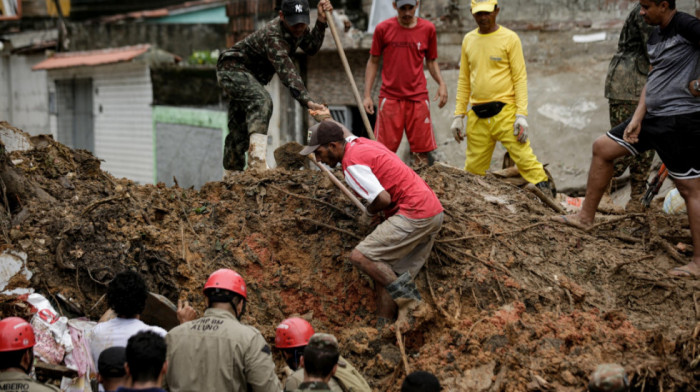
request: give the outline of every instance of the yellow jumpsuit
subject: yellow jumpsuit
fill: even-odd
[[[494,33],[480,34],[478,28],[466,34],[462,44],[460,70],[457,89],[455,115],[467,115],[468,119],[466,132],[467,144],[465,170],[483,176],[489,167],[496,142],[500,141],[516,164],[522,177],[529,182],[535,184],[548,179],[542,165],[532,151],[529,140],[521,144],[513,134],[513,125],[517,114],[527,116],[527,78],[524,58],[520,41],[516,33],[500,25]],[[489,118],[478,118],[473,110],[467,110],[469,104],[474,105],[497,101],[506,104],[498,114]]]

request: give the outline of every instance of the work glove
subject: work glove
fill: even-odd
[[[526,143],[528,139],[528,124],[525,115],[520,114],[516,114],[516,119],[514,123],[514,130],[513,135],[517,137],[518,142],[522,143]]]
[[[464,140],[465,136],[462,132],[464,128],[464,115],[455,115],[453,122],[450,128],[454,136],[455,140],[459,143]]]

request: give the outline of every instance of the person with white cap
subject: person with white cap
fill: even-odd
[[[489,167],[496,142],[501,142],[515,163],[521,176],[527,181],[534,184],[548,196],[555,196],[555,192],[542,165],[534,154],[528,139],[527,107],[528,103],[527,80],[525,61],[520,40],[516,33],[495,23],[500,10],[497,0],[471,0],[471,11],[478,27],[465,35],[462,44],[459,76],[457,88],[455,116],[451,129],[456,141],[460,142],[464,139],[465,121],[466,116],[466,136],[467,142],[465,170],[478,175],[484,175]]]
[[[442,78],[437,60],[438,55],[437,50],[436,29],[432,23],[416,16],[419,4],[419,0],[395,0],[392,5],[397,12],[397,17],[388,19],[378,24],[374,31],[370,56],[366,68],[363,106],[368,113],[374,114],[374,103],[370,94],[379,69],[380,58],[383,59],[377,118],[374,132],[377,140],[396,153],[405,131],[410,147],[411,152],[415,154],[414,166],[428,165],[428,153],[437,148],[430,114],[429,97],[426,80],[423,69],[425,60],[429,73],[438,85],[438,90],[434,99],[438,99],[438,107],[442,108],[448,100],[447,87]]]

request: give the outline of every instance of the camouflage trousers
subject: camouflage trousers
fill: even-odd
[[[629,166],[630,172],[631,194],[633,198],[644,194],[649,173],[651,167],[655,152],[654,150],[649,150],[635,156],[632,155],[619,158],[614,162],[614,177],[618,177],[622,175]],[[637,102],[616,100],[609,100],[609,110],[611,127],[614,127],[632,116],[637,106]]]
[[[223,166],[225,170],[243,170],[245,166],[245,155],[249,147],[249,135],[254,133],[267,134],[269,122],[272,114],[273,106],[271,96],[257,80],[249,72],[233,70],[217,70],[217,76],[218,82],[229,99],[228,116],[228,126],[229,132],[224,141]]]

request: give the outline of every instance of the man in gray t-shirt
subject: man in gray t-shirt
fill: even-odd
[[[684,266],[671,269],[668,274],[677,277],[700,277],[700,153],[700,82],[697,67],[700,56],[700,19],[675,10],[675,0],[640,0],[640,14],[648,24],[656,26],[647,43],[647,48],[652,69],[633,116],[596,140],[593,146],[593,157],[590,168],[585,199],[581,211],[576,215],[556,217],[557,221],[580,227],[586,227],[592,224],[598,204],[612,176],[614,159],[631,154],[638,154],[651,149],[658,153],[686,203],[694,248],[692,260]]]

